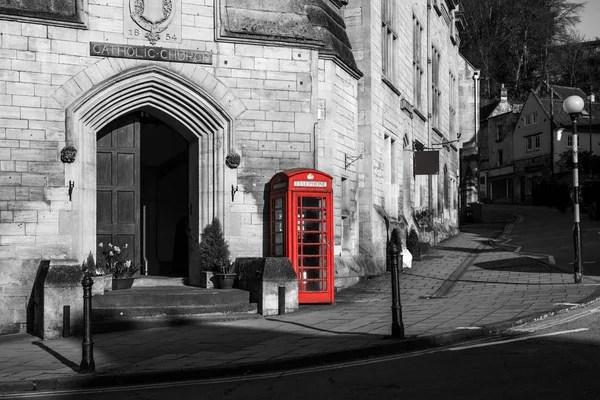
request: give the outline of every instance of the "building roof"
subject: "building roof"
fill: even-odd
[[[548,116],[552,116],[554,121],[557,126],[570,127],[572,123],[569,115],[563,110],[563,100],[557,99],[552,100],[548,98],[541,99],[537,98]],[[585,102],[584,109],[581,116],[578,120],[578,126],[589,126],[590,122],[590,106],[589,102]],[[600,103],[596,102],[591,104],[592,117],[591,120],[592,126],[600,126]]]
[[[483,121],[489,118],[496,108],[500,102],[499,100],[490,103],[480,108],[480,120]]]
[[[565,100],[568,96],[576,95],[580,97],[585,100],[587,96],[581,89],[573,87],[555,85],[551,85],[551,89],[553,90],[555,98],[557,98],[560,100]]]
[[[363,76],[358,68],[351,50],[351,45],[346,30],[344,19],[330,8],[324,0],[289,0],[267,1],[224,0],[221,2],[220,33],[222,38],[241,38],[276,43],[285,42],[318,48],[320,53],[338,60],[352,73],[357,77]]]

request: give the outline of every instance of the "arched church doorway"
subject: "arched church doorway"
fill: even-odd
[[[114,120],[97,133],[97,185],[96,190],[97,228],[97,243],[113,243],[128,253],[126,257],[141,266],[141,274],[153,275],[187,277],[189,269],[188,227],[192,225],[190,192],[199,188],[190,188],[190,171],[198,166],[190,150],[196,147],[190,144],[191,136],[185,137],[169,124],[147,112],[137,111]]]

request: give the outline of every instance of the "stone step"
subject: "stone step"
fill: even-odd
[[[222,320],[258,318],[256,303],[250,303],[250,292],[237,289],[206,289],[188,286],[155,286],[135,285],[129,289],[111,291],[101,295],[93,295],[92,300],[92,324],[94,332],[105,332],[118,330],[143,329],[152,327],[202,323]],[[173,279],[168,281],[173,284]]]
[[[228,304],[249,303],[249,292],[237,289],[208,289],[186,286],[162,286],[158,287],[133,287],[129,289],[121,290],[115,290],[107,292],[103,295],[93,295],[92,308],[113,307],[156,306],[185,305],[221,305]]]
[[[98,308],[94,307],[92,315],[94,321],[103,321],[113,319],[142,318],[147,317],[174,316],[202,315],[236,313],[245,313],[256,312],[257,309],[256,304],[246,304],[236,303],[238,304],[216,305],[193,305],[153,306],[131,307],[104,307]]]
[[[153,276],[151,275],[143,275],[135,278],[132,288],[133,287],[154,287],[175,286],[179,287],[187,285],[188,281],[188,278],[178,277]]]
[[[262,318],[262,316],[256,312],[256,304],[249,305],[250,311],[246,312],[220,313],[216,313],[192,315],[164,315],[151,317],[131,318],[117,317],[102,321],[92,321],[92,331],[95,333],[112,332],[130,330],[135,330],[177,326],[190,325],[197,325],[209,323],[221,322]],[[75,332],[80,334],[83,332]]]

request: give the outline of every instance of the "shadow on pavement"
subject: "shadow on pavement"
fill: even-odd
[[[491,253],[498,252],[499,250],[495,248],[481,249],[461,247],[438,246],[436,246],[435,249],[445,250],[458,252],[462,252],[472,254],[476,254]],[[488,243],[489,239],[487,240],[481,240],[482,243]]]
[[[80,366],[74,362],[69,360],[63,356],[61,354],[50,348],[44,344],[38,341],[34,342],[32,342],[32,344],[39,347],[45,351],[50,354],[58,360],[63,364],[71,369],[76,372],[79,372]]]
[[[511,258],[502,260],[498,260],[481,262],[476,262],[473,266],[488,270],[507,271],[512,272],[541,274],[546,273],[559,273],[564,275],[565,271],[546,263],[529,257],[519,257],[517,258]]]
[[[337,335],[359,335],[371,336],[374,335],[369,333],[353,332],[350,334],[348,332],[344,332],[336,331],[325,329],[314,327],[309,325],[291,321],[274,319],[272,318],[264,318],[269,321],[287,324],[293,325],[320,332],[329,333]]]

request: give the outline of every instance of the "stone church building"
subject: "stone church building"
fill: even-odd
[[[182,276],[195,286],[199,278],[188,233],[197,236],[214,217],[220,218],[233,257],[269,257],[269,181],[276,173],[298,167],[321,171],[333,177],[333,249],[336,288],[352,285],[362,277],[384,272],[386,241],[391,227],[418,228],[422,240],[434,244],[458,232],[460,149],[477,135],[478,71],[459,54],[460,32],[463,25],[459,0],[109,0],[80,0],[30,1],[18,0],[0,4],[0,334],[23,332],[32,324],[32,289],[42,262],[81,261],[102,242],[127,243],[137,264],[145,257],[150,275]],[[435,171],[425,175],[415,173],[416,159],[423,152],[435,153]],[[415,226],[414,210],[428,210],[429,220],[426,228]]]

